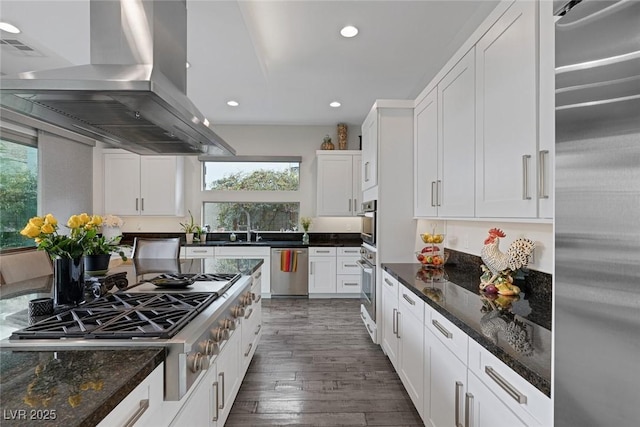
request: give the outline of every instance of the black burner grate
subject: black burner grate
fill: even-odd
[[[10,339],[75,338],[95,339],[132,338],[171,338],[188,322],[208,306],[218,297],[218,293],[191,292],[166,294],[150,293],[130,293],[122,292],[102,297],[81,306],[40,321],[31,326],[13,333]]]

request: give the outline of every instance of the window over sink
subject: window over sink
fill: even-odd
[[[296,202],[204,202],[204,223],[210,226],[211,231],[246,231],[248,226],[251,230],[270,231],[298,230],[300,203]]]

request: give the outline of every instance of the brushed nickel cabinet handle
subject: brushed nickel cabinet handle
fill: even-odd
[[[141,198],[141,211],[144,211],[144,198]]]
[[[364,169],[364,181],[367,182],[369,181],[369,175],[368,170],[369,166],[369,162],[365,162]]]
[[[219,409],[224,409],[225,401],[225,382],[224,371],[217,375],[221,378],[221,385],[222,383],[221,390],[222,388],[221,395],[222,393],[221,403],[219,407]]]
[[[441,206],[441,192],[442,182],[443,181],[439,180],[437,182],[436,192],[437,196],[436,201],[437,199],[437,206]]]
[[[465,398],[465,427],[471,427],[471,413],[473,402],[473,398],[474,398],[473,394],[469,393],[466,393]]]
[[[532,155],[522,155],[523,178],[523,188],[522,192],[523,196],[523,200],[530,200],[531,198],[528,191],[529,184],[528,180],[529,172],[529,161]]]
[[[463,386],[463,385],[460,381],[456,381],[455,386],[455,412],[454,419],[455,427],[463,427],[461,423],[460,422],[459,416],[460,406],[460,395],[459,391]]]
[[[330,253],[330,250],[317,250],[316,253]]]
[[[549,195],[545,192],[546,182],[546,158],[549,154],[549,150],[540,150],[539,153],[539,199],[548,199]]]
[[[261,300],[262,296],[263,295],[258,295],[257,299],[255,299],[255,303],[259,302]]]
[[[246,353],[244,353],[245,358],[246,356],[247,358],[250,353],[252,348],[253,343],[250,343],[248,349]]]
[[[136,212],[139,211],[139,198],[136,198],[135,201],[135,208]]]
[[[212,419],[212,421],[217,421],[219,416],[219,385],[217,381],[212,384],[212,385],[215,389],[215,414]]]
[[[396,335],[399,340],[401,337],[399,332],[400,324],[400,320],[401,314],[399,310],[397,310],[396,313]]]
[[[403,298],[407,301],[412,305],[415,305],[415,301],[414,301],[405,294],[403,292]]]
[[[392,333],[397,336],[397,330],[396,317],[397,309],[395,308],[393,309],[392,320]]]
[[[131,427],[135,425],[135,424],[147,410],[149,407],[149,399],[140,400],[139,408],[136,411],[127,421],[124,425],[124,427]]]
[[[260,323],[257,328],[255,333],[253,334],[258,335],[261,329],[262,325]]]
[[[394,287],[394,284],[386,278],[384,278],[385,284],[386,282],[389,286]]]
[[[261,278],[262,273],[261,271],[257,273],[256,278],[257,279]]]
[[[488,376],[493,380],[510,396],[520,404],[527,404],[527,396],[523,394],[512,385],[505,379],[500,375],[490,366],[485,366],[485,371]]]
[[[348,211],[351,212],[352,210],[352,199],[349,199],[348,204]]]
[[[344,285],[342,286],[358,286],[359,284],[360,283],[352,282],[346,282],[342,284]]]
[[[451,339],[453,335],[452,334],[452,333],[448,331],[445,327],[440,324],[437,320],[433,319],[432,322],[432,323],[437,330],[443,334],[446,338]]]
[[[245,320],[248,320],[251,316],[253,312],[253,308],[250,308],[248,312],[244,317]]]
[[[434,196],[436,195],[436,191],[435,187],[436,185],[436,181],[432,181],[431,184],[431,205],[432,207],[436,207],[437,205],[435,200],[434,202]]]

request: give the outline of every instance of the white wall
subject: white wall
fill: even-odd
[[[337,126],[290,126],[268,125],[220,125],[215,127],[215,131],[235,149],[238,155],[302,156],[300,171],[300,188],[299,193],[284,196],[300,198],[300,215],[314,217],[310,232],[360,232],[360,221],[359,217],[347,218],[315,218],[316,204],[316,150],[319,150],[324,138],[328,133],[337,149]],[[186,206],[198,221],[203,201],[214,200],[211,194],[200,192],[202,167],[196,156],[185,157]],[[165,232],[181,232],[179,223],[184,222],[187,218],[165,217],[123,217],[125,224],[122,231]],[[111,212],[104,212],[102,180],[103,169],[101,152],[103,145],[99,144],[94,153],[94,213],[107,214]],[[360,126],[348,124],[348,149],[359,149]],[[248,194],[248,200],[255,200],[261,194]]]

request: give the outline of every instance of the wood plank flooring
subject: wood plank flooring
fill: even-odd
[[[225,426],[257,426],[280,425],[318,426],[423,426],[421,420],[393,367],[378,345],[373,344],[360,318],[360,304],[358,300],[346,299],[263,299],[263,335]]]

